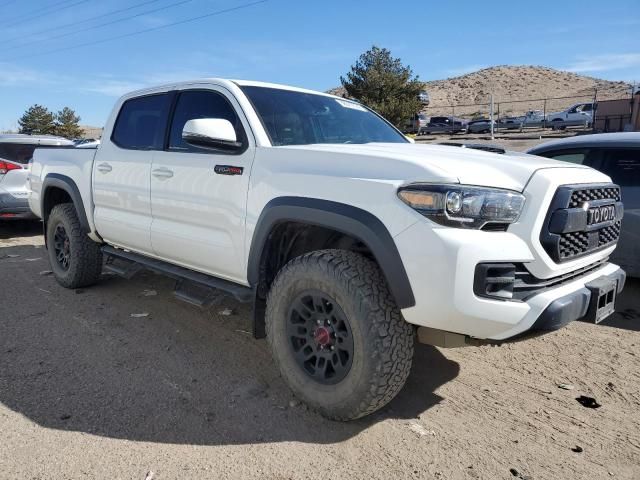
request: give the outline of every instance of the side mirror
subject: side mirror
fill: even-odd
[[[241,142],[238,142],[234,127],[227,119],[207,118],[202,119],[194,119],[187,121],[183,128],[182,135],[182,139],[188,144],[196,147],[220,150],[236,150],[242,147]]]

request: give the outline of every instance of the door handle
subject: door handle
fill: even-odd
[[[102,173],[108,173],[112,171],[112,166],[107,163],[102,163],[97,166],[98,171],[99,171]]]
[[[174,174],[173,171],[166,168],[160,168],[152,170],[152,173],[155,177],[167,179],[173,177]]]

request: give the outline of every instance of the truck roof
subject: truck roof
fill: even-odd
[[[341,98],[334,95],[318,91],[281,84],[257,81],[236,79],[214,78],[202,78],[188,81],[183,81],[175,82],[148,87],[127,93],[123,97],[133,97],[159,90],[164,90],[184,87],[195,84],[212,84],[226,86],[252,86],[286,90],[304,93],[315,94],[335,98]]]

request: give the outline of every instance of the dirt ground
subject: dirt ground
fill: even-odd
[[[173,299],[171,280],[149,273],[140,274],[130,281],[107,275],[97,286],[78,291],[61,289],[50,274],[38,224],[0,224],[0,479],[98,478],[115,479],[267,478],[272,479],[562,479],[640,479],[640,281],[630,281],[618,304],[618,313],[598,326],[577,321],[562,330],[538,338],[496,347],[472,347],[444,350],[418,344],[412,373],[404,390],[388,407],[368,418],[350,423],[329,422],[310,412],[293,398],[274,368],[265,342],[251,339],[249,309],[229,301],[205,311]],[[575,400],[582,395],[594,397],[601,408],[586,408]]]

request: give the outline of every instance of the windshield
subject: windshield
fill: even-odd
[[[373,142],[406,143],[405,137],[379,116],[355,102],[321,95],[265,87],[245,86],[242,89],[253,105],[274,146],[315,144],[322,143],[343,143],[360,144]]]

